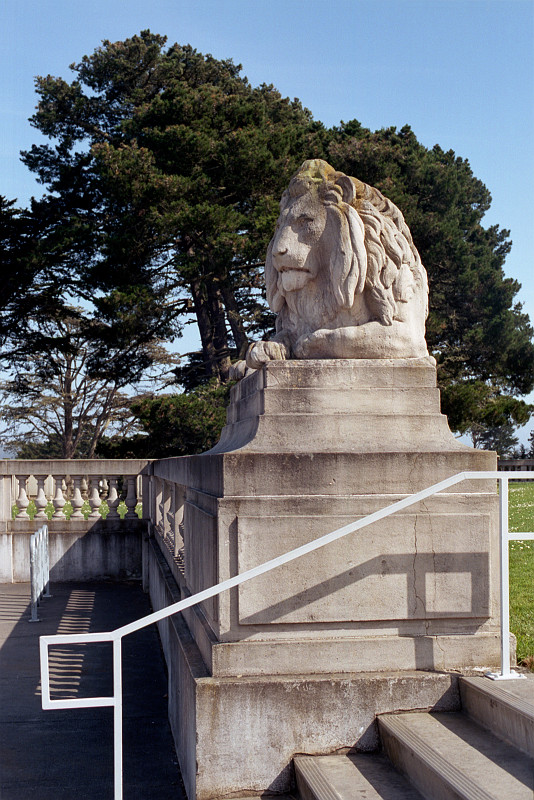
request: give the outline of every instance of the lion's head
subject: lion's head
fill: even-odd
[[[282,196],[277,227],[268,249],[265,268],[267,297],[271,309],[279,315],[278,329],[293,330],[296,336],[324,327],[360,325],[373,320],[389,327],[395,320],[404,321],[406,314],[405,304],[416,294],[420,300],[418,304],[424,322],[427,312],[427,284],[425,272],[407,226],[399,209],[376,189],[335,170],[324,160],[305,161]]]

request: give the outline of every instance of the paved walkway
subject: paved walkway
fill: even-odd
[[[137,583],[96,582],[52,584],[52,598],[44,600],[39,609],[40,623],[29,623],[29,584],[0,585],[0,799],[8,800],[113,800],[113,710],[108,708],[42,711],[41,707],[38,638],[43,634],[107,631],[150,613],[149,600]],[[185,800],[167,716],[167,682],[158,638],[154,625],[123,638],[124,756],[124,800]],[[70,647],[50,652],[52,697],[102,696],[111,693],[111,644],[104,643],[85,646]]]

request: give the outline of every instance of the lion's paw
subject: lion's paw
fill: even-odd
[[[273,341],[260,341],[251,345],[247,353],[246,360],[247,366],[253,369],[260,369],[266,363],[273,360],[285,360],[287,357],[287,350],[284,344]]]
[[[230,366],[229,375],[230,380],[240,380],[247,375],[251,373],[251,369],[247,366],[246,361],[242,360],[236,362]]]
[[[293,349],[295,358],[300,359],[306,359],[321,358],[325,357],[325,345],[328,350],[328,337],[333,332],[320,329],[310,334],[305,334],[298,339]]]

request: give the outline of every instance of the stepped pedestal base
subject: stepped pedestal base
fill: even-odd
[[[364,686],[378,686],[363,675],[370,671],[461,670],[498,663],[498,521],[496,482],[470,481],[351,535],[184,613],[185,627],[174,634],[170,700],[175,736],[183,740],[181,763],[188,790],[202,799],[230,792],[287,788],[285,778],[276,777],[281,763],[275,754],[287,736],[295,752],[324,752],[365,743],[365,726],[339,723],[344,708],[360,708]],[[154,474],[176,484],[183,500],[184,562],[182,594],[192,594],[253,567],[461,471],[496,469],[496,455],[464,446],[452,436],[440,411],[434,360],[426,358],[389,361],[317,361],[273,362],[236,385],[219,445],[206,454],[157,462]],[[165,601],[154,587],[161,584],[154,565],[150,586],[156,608]],[[405,702],[392,695],[390,711]],[[364,704],[373,718],[377,707],[370,701]],[[385,674],[380,685],[392,685]],[[290,720],[282,723],[285,706]]]

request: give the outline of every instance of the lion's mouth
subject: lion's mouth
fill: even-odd
[[[313,274],[309,269],[303,266],[290,266],[286,264],[279,268],[279,281],[284,292],[301,291],[309,282],[313,280]]]
[[[278,272],[282,273],[287,272],[303,272],[311,274],[309,269],[305,267],[301,266],[294,266],[282,265],[277,267]]]

